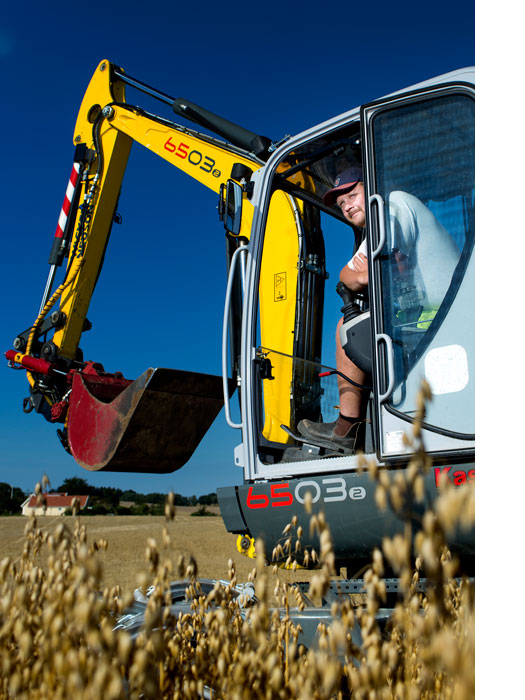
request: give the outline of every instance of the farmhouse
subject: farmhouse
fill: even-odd
[[[28,516],[32,514],[39,515],[55,516],[64,514],[67,508],[72,508],[74,499],[78,499],[80,510],[83,510],[87,505],[89,496],[85,495],[69,495],[66,493],[47,493],[43,495],[44,503],[38,506],[37,497],[34,493],[21,505],[23,515]]]

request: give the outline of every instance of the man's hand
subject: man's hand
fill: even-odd
[[[340,279],[348,288],[354,291],[360,291],[368,286],[368,262],[367,257],[362,253],[358,253],[351,259],[355,269],[353,270],[347,265],[341,270]]]

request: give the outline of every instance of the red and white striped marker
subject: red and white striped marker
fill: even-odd
[[[75,190],[80,174],[80,164],[75,162],[73,165],[64,200],[55,234],[55,238],[63,238],[67,221]]]
[[[56,268],[62,264],[63,258],[65,253],[64,244],[64,240],[68,218],[75,195],[75,191],[80,177],[80,164],[74,161],[72,169],[54,237],[53,243],[48,262],[51,266],[40,308],[40,315],[49,297],[55,274]]]

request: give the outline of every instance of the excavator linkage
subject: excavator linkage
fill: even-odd
[[[108,471],[168,473],[178,470],[187,462],[213,422],[223,405],[223,386],[221,377],[206,374],[162,368],[149,368],[136,380],[123,387],[125,381],[115,388],[98,377],[80,373],[74,373],[69,403],[68,438],[71,454],[81,466],[91,471]],[[230,393],[233,393],[234,383],[230,382]]]

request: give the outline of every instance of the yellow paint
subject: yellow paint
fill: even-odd
[[[246,534],[237,536],[236,545],[237,551],[245,556],[249,557],[253,559],[255,558],[255,539]],[[244,549],[241,545],[241,540],[246,538],[250,541],[250,545],[248,549]]]
[[[272,196],[265,233],[259,288],[260,310],[260,334],[262,346],[286,355],[293,355],[299,249],[299,244],[293,199],[282,191],[276,191]],[[288,444],[292,439],[280,428],[280,424],[291,425],[291,407],[292,363],[286,358],[272,354],[272,375],[276,379],[263,381],[263,390],[265,421],[262,435],[268,440]]]
[[[248,557],[252,559],[256,559],[255,546],[255,539],[247,534],[237,536],[236,545],[237,551],[243,555]],[[274,564],[279,568],[288,570],[299,569],[304,569],[305,567],[301,565],[296,562],[295,566],[294,568],[293,562],[287,565],[286,562],[280,562]],[[241,545],[242,539],[248,539],[251,545],[245,550]]]

